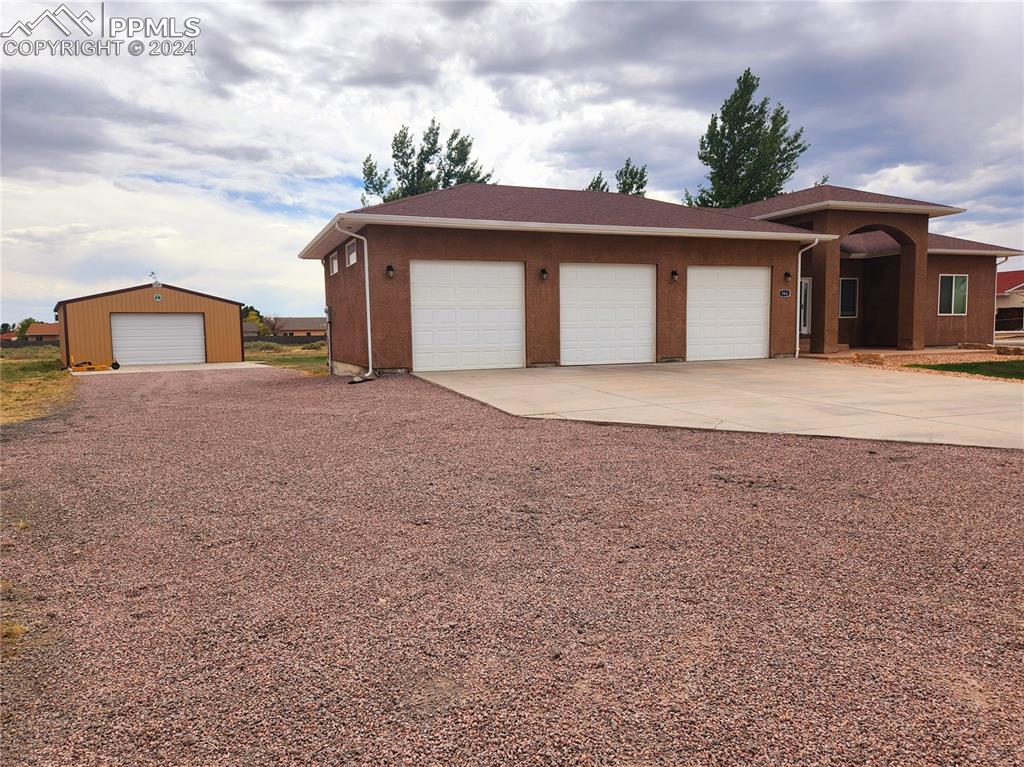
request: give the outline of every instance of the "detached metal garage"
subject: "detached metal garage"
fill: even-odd
[[[240,311],[241,303],[169,285],[156,283],[60,301],[54,308],[58,321],[62,361],[68,366],[89,362],[95,365],[149,365],[216,362],[239,362],[243,360],[242,331]]]

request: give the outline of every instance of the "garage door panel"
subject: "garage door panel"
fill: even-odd
[[[167,313],[112,313],[110,317],[113,358],[121,365],[139,365],[201,363],[206,361],[204,316],[200,313]]]
[[[702,360],[766,358],[769,354],[770,302],[771,298],[770,267],[689,267],[687,271],[687,360]]]
[[[560,268],[560,315],[561,365],[646,362],[653,362],[655,357],[656,268],[652,265],[636,264],[563,264]]]
[[[519,367],[525,366],[524,266],[521,262],[489,262],[414,260],[410,264],[410,274],[413,332],[413,369],[422,371],[437,370]]]

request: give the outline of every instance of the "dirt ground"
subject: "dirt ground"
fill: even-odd
[[[2,763],[14,765],[746,765],[1011,765],[1024,763],[1024,488],[1019,451],[517,419],[407,376],[358,385],[271,369],[87,377],[77,388],[75,404],[54,416],[5,429],[2,458],[3,531]]]

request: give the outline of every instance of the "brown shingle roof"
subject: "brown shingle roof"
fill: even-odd
[[[724,231],[793,233],[802,231],[791,227],[738,216],[733,212],[693,207],[622,194],[486,184],[464,184],[449,188],[355,210],[349,213],[509,222],[524,222],[554,224],[716,230]]]
[[[326,320],[324,316],[318,317],[277,317],[278,325],[276,330],[292,332],[302,330],[326,330]]]
[[[877,256],[899,253],[899,245],[891,236],[880,230],[846,236],[839,245],[844,252]],[[987,255],[1000,254],[1013,255],[1021,252],[1012,249],[944,235],[928,233],[928,251],[961,251],[967,256],[973,251]]]
[[[58,323],[42,323],[39,322],[30,324],[26,332],[26,336],[45,336],[49,335],[56,336],[58,335],[59,325]]]
[[[881,194],[855,189],[825,184],[818,186],[788,193],[761,201],[728,209],[731,213],[751,217],[780,215],[785,211],[808,206],[818,206],[825,207],[834,203],[852,206],[860,205],[873,206],[881,205],[922,207],[931,209],[930,215],[942,215],[963,212],[960,208],[912,199]]]

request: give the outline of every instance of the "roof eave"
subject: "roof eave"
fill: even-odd
[[[299,253],[299,258],[321,260],[336,244],[322,250],[317,246],[337,228],[348,224],[347,229],[356,230],[368,224],[483,230],[489,230],[639,236],[786,241],[805,243],[838,239],[838,235],[818,234],[811,232],[758,232],[754,231],[609,225],[569,224],[543,222],[445,218],[419,216],[346,213],[337,216]]]
[[[986,250],[982,249],[956,249],[943,248],[939,249],[929,249],[927,253],[938,255],[968,255],[1006,257],[1024,255],[1024,251],[1015,251],[1003,249],[990,249]]]
[[[769,220],[825,210],[838,210],[861,211],[883,213],[898,213],[927,214],[930,218],[961,213],[967,209],[949,206],[879,203],[832,201],[821,201],[805,205],[774,212],[753,216],[753,220]]]
[[[1023,251],[990,250],[946,249],[928,249],[927,254],[932,255],[982,256],[991,257],[998,257],[1024,255]],[[846,255],[850,258],[880,258],[900,255],[900,248],[874,252],[851,252]]]

